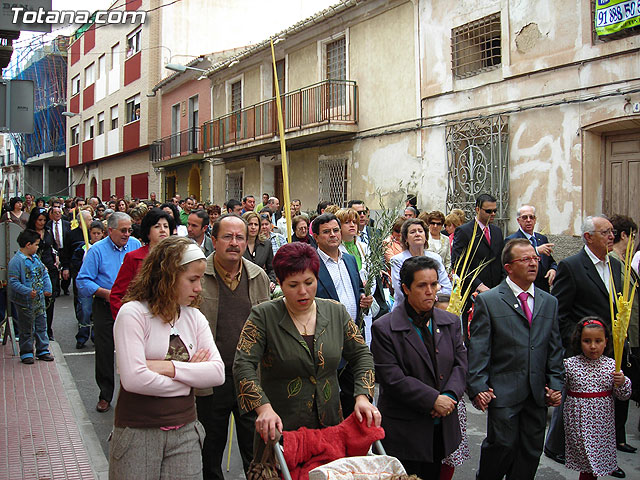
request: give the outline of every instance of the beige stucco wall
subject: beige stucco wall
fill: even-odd
[[[243,94],[243,107],[253,105],[262,101],[261,91],[260,87],[261,83],[260,74],[260,66],[255,66],[244,73]]]
[[[287,78],[288,88],[291,91],[316,83],[320,80],[318,69],[318,50],[317,43],[314,41],[303,46],[295,48],[293,51],[288,52]]]
[[[414,33],[414,6],[410,1],[383,13],[356,24],[349,28],[349,78],[357,82],[359,93],[359,128],[364,129],[414,119],[418,116],[416,112],[417,95],[416,88]]]

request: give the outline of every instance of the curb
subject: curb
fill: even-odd
[[[50,346],[55,358],[55,363],[63,385],[65,389],[68,400],[82,439],[85,448],[96,480],[108,480],[109,465],[108,461],[102,449],[92,423],[90,421],[63,353],[57,342],[51,341]]]

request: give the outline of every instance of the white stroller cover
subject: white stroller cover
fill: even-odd
[[[405,475],[406,472],[399,460],[394,457],[385,455],[371,455],[367,456],[348,457],[339,459],[314,469],[309,472],[309,480],[384,480],[389,478],[394,475]]]

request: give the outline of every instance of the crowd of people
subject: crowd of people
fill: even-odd
[[[424,478],[452,479],[456,468],[471,457],[466,432],[465,392],[475,408],[487,412],[487,435],[481,446],[478,479],[534,478],[542,452],[588,479],[606,475],[624,478],[615,451],[636,452],[625,440],[632,372],[616,372],[613,357],[610,295],[622,292],[626,242],[638,232],[634,220],[621,215],[587,217],[582,227],[583,249],[558,263],[553,258],[553,244],[536,229],[536,208],[525,204],[518,209],[518,230],[507,238],[496,224],[497,202],[489,193],[478,196],[472,219],[462,211],[421,211],[413,194],[386,233],[375,224],[364,201],[353,199],[344,207],[321,201],[313,212],[304,212],[300,199],[291,201],[290,226],[277,198],[265,193],[258,205],[254,196],[228,200],[222,207],[176,196],[161,204],[153,192],[148,200],[61,198],[14,197],[5,205],[0,220],[19,226],[18,251],[8,266],[8,290],[23,364],[54,360],[48,345],[54,338],[54,299],[72,289],[77,322],[76,349],[84,349],[90,339],[95,347],[95,376],[99,391],[97,412],[108,412],[118,390],[113,433],[109,441],[110,478],[224,478],[221,466],[232,412],[245,474],[276,431],[335,426],[349,416],[372,427],[384,427],[386,451],[400,460],[408,473]],[[638,355],[640,350],[638,301],[635,297],[624,355]],[[447,311],[454,288],[470,291],[460,316]],[[386,266],[378,273],[374,268],[370,245],[382,237]],[[546,408],[555,407],[546,440]],[[461,263],[477,274],[459,279]],[[640,251],[632,259],[636,281]],[[121,378],[119,388],[115,384],[114,362]]]

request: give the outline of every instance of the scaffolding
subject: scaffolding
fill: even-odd
[[[66,148],[66,126],[65,117],[61,114],[66,110],[67,88],[67,49],[68,41],[66,37],[58,37],[49,44],[44,46],[33,53],[24,66],[12,79],[32,80],[35,86],[34,99],[34,134],[11,134],[11,138],[16,150],[19,161],[24,164],[29,158],[46,153],[56,153],[64,156]]]

